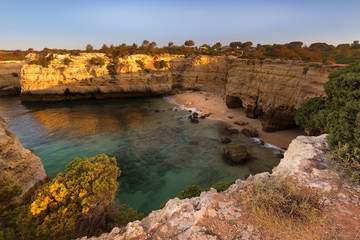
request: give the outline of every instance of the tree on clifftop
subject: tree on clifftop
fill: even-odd
[[[190,47],[195,45],[193,44],[195,44],[193,40],[186,40],[184,44],[184,45]]]
[[[94,50],[93,46],[91,44],[87,44],[85,50],[88,52],[90,52]]]

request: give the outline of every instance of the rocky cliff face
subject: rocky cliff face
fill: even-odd
[[[120,239],[249,239],[275,239],[266,235],[263,229],[249,219],[249,211],[243,206],[242,195],[246,190],[246,183],[257,179],[264,179],[278,175],[291,175],[301,185],[313,188],[321,194],[324,207],[323,219],[324,223],[316,239],[359,239],[360,223],[359,219],[360,207],[360,188],[353,186],[338,173],[330,169],[326,157],[328,153],[325,135],[317,137],[305,137],[301,136],[293,140],[279,166],[274,169],[272,174],[268,173],[259,174],[244,181],[239,180],[226,191],[218,194],[213,188],[208,192],[203,192],[200,197],[181,200],[176,198],[169,201],[164,208],[153,212],[143,220],[129,223],[124,229],[114,228],[111,233],[107,233],[100,236],[90,238],[84,237],[80,240],[91,239],[95,240]]]
[[[11,202],[7,203],[9,205],[20,203],[32,188],[46,179],[47,175],[42,164],[41,160],[30,150],[24,149],[18,139],[15,135],[10,129],[4,119],[0,118],[0,186],[2,186],[6,183],[15,184],[19,184],[22,188],[22,194],[19,196],[14,198]]]
[[[57,55],[47,69],[37,65],[25,65],[21,71],[21,97],[23,101],[54,101],[83,98],[104,98],[138,96],[148,96],[172,94],[182,90],[197,90],[215,92],[225,96],[228,107],[245,107],[248,117],[260,117],[265,131],[271,131],[288,128],[294,126],[293,111],[310,98],[324,95],[323,85],[328,79],[328,74],[340,66],[324,66],[320,64],[312,64],[289,61],[271,60],[249,60],[230,57],[194,56],[186,57],[179,55],[150,56],[146,55],[134,55],[119,59],[120,65],[115,76],[109,76],[106,66],[111,60],[101,54],[83,54],[79,56]],[[106,63],[103,67],[90,64],[90,59],[94,57],[102,57]],[[169,66],[158,70],[154,67],[156,61],[166,61]],[[68,65],[64,65],[64,58],[69,58],[73,61]]]
[[[275,60],[243,60],[239,59],[233,62],[229,67],[226,88],[226,95],[229,102],[228,106],[232,108],[232,104],[242,104],[246,109],[247,116],[253,118],[260,116],[264,131],[272,131],[291,127],[295,125],[293,118],[293,111],[306,101],[311,98],[325,95],[323,86],[328,80],[329,73],[340,68],[339,66],[323,66],[318,64],[314,64]]]
[[[20,93],[20,71],[24,63],[20,61],[2,61],[4,62],[0,62],[0,96],[5,95],[19,95]]]
[[[80,56],[57,55],[48,68],[45,68],[38,65],[25,65],[21,71],[21,97],[23,101],[54,101],[83,98],[102,98],[161,95],[172,94],[177,90],[186,89],[215,91],[225,93],[225,83],[227,68],[227,64],[225,59],[203,57],[184,58],[183,56],[171,55],[167,55],[156,57],[145,55],[134,55],[119,59],[119,67],[115,76],[110,76],[106,67],[110,60],[102,54],[83,54]],[[95,57],[102,57],[105,61],[105,65],[101,66],[93,65],[89,61]],[[153,64],[158,61],[166,61],[169,66],[162,69],[157,70]],[[64,64],[64,58],[69,58],[73,61],[68,65]],[[143,67],[138,63],[142,61]]]

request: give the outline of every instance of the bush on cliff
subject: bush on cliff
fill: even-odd
[[[320,226],[321,220],[322,206],[319,195],[316,191],[306,187],[299,186],[292,178],[284,176],[278,176],[267,179],[258,179],[248,184],[247,188],[242,197],[245,204],[250,210],[255,217],[255,221],[271,234],[276,236],[280,239],[286,238],[293,239],[315,239],[316,229]]]
[[[353,159],[359,163],[359,159],[354,154],[356,149],[360,148],[360,62],[358,62],[329,74],[329,81],[323,86],[328,97],[324,98],[314,98],[303,104],[300,107],[295,113],[295,119],[297,124],[312,131],[323,132],[329,133],[327,140],[331,148],[337,150],[346,148],[348,153],[353,155]],[[346,158],[342,158],[343,154],[333,157],[338,159],[336,165],[344,164],[343,169],[347,168]],[[360,172],[360,165],[353,165],[348,169],[354,172]],[[340,151],[344,153],[345,150]]]
[[[160,69],[164,68],[168,68],[168,65],[166,61],[162,60],[158,61],[155,61],[154,63],[154,67],[159,70]]]
[[[19,196],[22,192],[22,189],[20,185],[16,184],[13,185],[7,182],[6,182],[1,186],[0,187],[0,214],[1,214],[8,202],[12,200],[15,196]]]
[[[37,59],[35,60],[30,61],[30,64],[34,64],[39,65],[45,68],[48,68],[51,62],[54,58],[53,54],[47,54],[47,52],[41,52],[37,57]]]
[[[89,62],[93,65],[100,66],[104,66],[105,64],[105,60],[101,57],[94,57],[92,58],[91,58]]]
[[[118,185],[117,178],[121,172],[117,165],[115,158],[108,158],[105,154],[89,158],[77,158],[67,165],[65,172],[58,174],[53,180],[39,188],[34,194],[29,203],[13,210],[9,211],[0,218],[0,226],[3,225],[6,230],[3,235],[15,236],[15,239],[68,239],[85,236],[90,236],[97,235],[103,232],[109,231],[115,226],[121,226],[130,221],[140,219],[144,216],[138,213],[126,205],[120,205],[113,201]]]

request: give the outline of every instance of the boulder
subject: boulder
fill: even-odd
[[[236,129],[228,127],[224,127],[220,129],[219,132],[224,135],[226,135],[239,134],[239,131]]]
[[[233,162],[238,163],[242,163],[249,159],[250,156],[249,155],[245,146],[241,145],[228,145],[223,148],[223,154],[225,157]]]
[[[239,121],[235,121],[234,124],[236,125],[243,126],[248,124],[249,123],[241,120],[237,120]]]
[[[221,137],[221,141],[220,139],[221,143],[226,143],[224,144],[229,143],[232,142],[230,141],[232,140],[227,137],[223,137],[222,139]]]
[[[241,133],[248,137],[258,137],[259,135],[258,130],[250,125],[247,125],[243,130],[242,128]]]

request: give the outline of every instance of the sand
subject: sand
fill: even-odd
[[[247,122],[252,126],[258,129],[259,133],[259,138],[265,142],[282,148],[288,148],[288,146],[293,139],[300,135],[305,135],[304,131],[298,128],[296,128],[269,133],[262,131],[261,122],[259,119],[252,119],[246,117],[244,108],[232,109],[228,109],[222,96],[213,93],[203,92],[186,92],[168,97],[168,100],[181,106],[188,108],[193,108],[204,113],[211,113],[210,119],[225,121],[226,122],[235,128],[240,130],[244,128],[233,123],[240,120]]]

